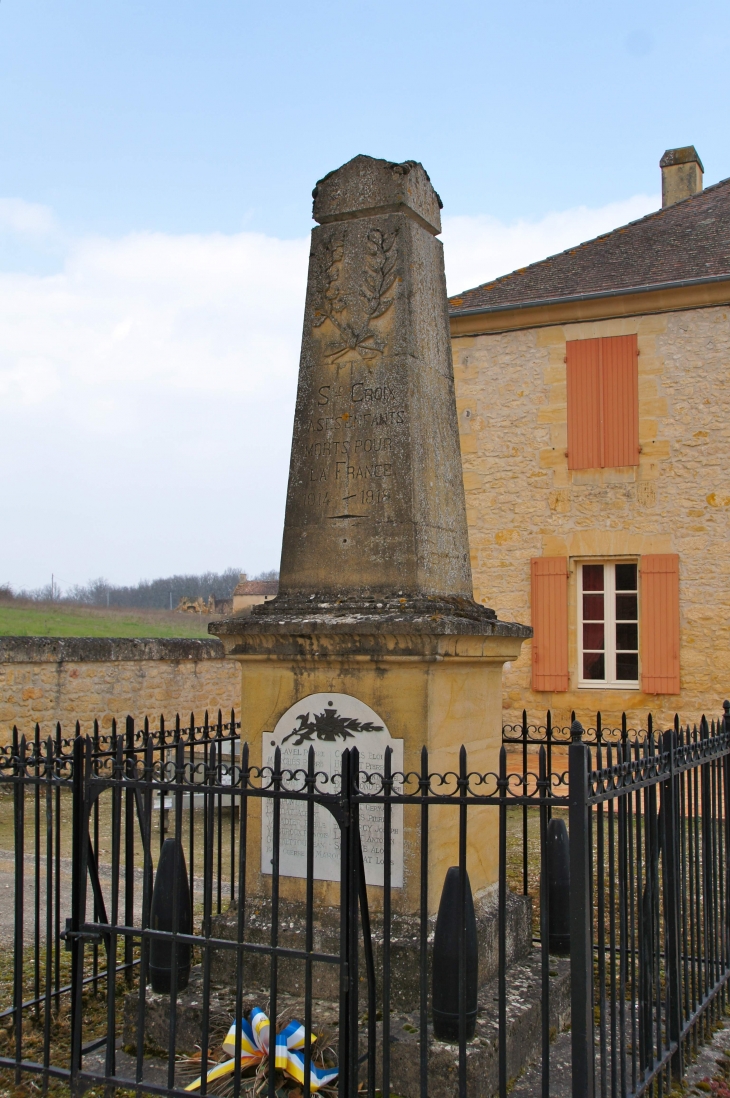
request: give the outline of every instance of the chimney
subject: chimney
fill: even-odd
[[[662,207],[666,208],[703,190],[703,165],[694,146],[687,146],[666,151],[660,161],[662,173]]]

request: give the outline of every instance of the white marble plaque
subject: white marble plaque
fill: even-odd
[[[318,788],[323,792],[339,792],[339,777],[333,784],[329,779],[340,774],[342,754],[346,748],[358,747],[360,772],[383,774],[386,747],[392,747],[391,773],[401,773],[403,768],[403,741],[392,738],[383,720],[369,707],[357,698],[339,693],[319,693],[304,697],[283,714],[272,733],[263,733],[262,758],[264,767],[273,767],[275,748],[280,746],[282,769],[303,772],[296,778],[284,782],[291,788],[302,788],[310,745],[315,748],[315,771],[326,776],[318,779]],[[306,802],[282,800],[280,822],[280,873],[285,876],[306,877]],[[334,817],[326,808],[316,805],[314,817],[314,879],[335,881],[340,880],[340,829]],[[360,829],[367,884],[383,885],[383,804],[360,805]],[[393,887],[403,887],[403,805],[393,805],[391,812],[391,882]],[[262,873],[271,874],[273,800],[263,798]],[[380,793],[381,784],[377,779],[370,788]],[[367,785],[361,778],[361,787],[365,792]],[[400,792],[401,786],[394,786],[394,792]]]

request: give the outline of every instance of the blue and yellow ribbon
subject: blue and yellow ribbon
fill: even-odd
[[[244,1018],[232,1024],[222,1046],[233,1058],[216,1065],[206,1075],[209,1084],[235,1071],[235,1050],[237,1033],[240,1032],[240,1068],[245,1069],[261,1062],[268,1057],[270,1044],[270,1021],[263,1011],[256,1007],[251,1012],[248,1020]],[[304,1084],[305,1056],[304,1052],[306,1033],[304,1026],[293,1020],[275,1036],[275,1068],[283,1071],[299,1083]],[[337,1079],[338,1068],[319,1068],[310,1062],[310,1088],[313,1093]],[[198,1089],[202,1081],[202,1076],[185,1088],[189,1092]],[[312,1034],[311,1042],[317,1038]]]

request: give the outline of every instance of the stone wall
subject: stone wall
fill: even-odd
[[[32,735],[37,721],[44,735],[51,732],[58,720],[69,735],[78,719],[84,731],[90,731],[96,717],[105,731],[110,728],[113,717],[123,721],[129,713],[139,722],[146,715],[156,722],[161,714],[173,722],[177,711],[186,722],[191,711],[201,720],[206,709],[215,717],[220,706],[226,716],[234,706],[238,717],[240,701],[240,671],[237,664],[224,658],[222,645],[217,639],[141,639],[0,637],[0,743],[8,742],[14,723],[21,734]]]
[[[530,686],[531,642],[525,642],[520,659],[506,669],[504,697],[505,719],[519,719],[524,706],[533,717],[551,708],[557,721],[569,722],[571,709],[584,718],[600,709],[607,721],[618,718],[623,708],[645,721],[649,709],[664,723],[677,711],[686,719],[719,714],[723,698],[730,695],[730,550],[730,310],[725,306],[648,316],[556,326],[498,334],[453,338],[453,348],[475,597],[493,607],[501,619],[530,623],[530,557],[546,555],[569,556],[571,690],[566,693],[534,693]],[[662,697],[618,689],[578,689],[574,558],[584,556],[677,552],[680,558],[681,696]],[[631,334],[638,334],[640,461],[638,467],[582,471],[568,471],[565,340]]]

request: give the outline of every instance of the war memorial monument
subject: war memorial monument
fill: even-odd
[[[210,625],[242,669],[241,740],[249,742],[252,763],[267,765],[280,745],[283,766],[304,766],[310,743],[316,748],[316,769],[337,772],[342,749],[357,745],[363,770],[381,771],[385,746],[393,747],[393,770],[417,770],[422,746],[427,746],[433,771],[454,770],[460,745],[467,746],[470,770],[496,771],[501,738],[502,664],[517,657],[530,628],[498,620],[494,611],[474,601],[447,310],[439,197],[419,162],[393,163],[360,155],[319,181],[314,191],[312,236],[278,596],[243,616]],[[394,906],[404,913],[417,909],[418,873],[402,811],[394,812],[392,871]],[[495,881],[497,869],[497,814],[484,811],[482,827],[471,827],[467,862],[474,893]],[[430,909],[436,909],[446,870],[454,860],[455,814],[444,811],[429,845]],[[295,900],[302,895],[304,840],[295,814],[282,823],[282,896]],[[336,835],[320,813],[315,858],[319,904],[334,903],[338,866]],[[382,884],[382,865],[378,865],[377,819],[361,823],[368,885]],[[261,877],[248,883],[253,892],[266,893],[268,827],[263,812]]]

